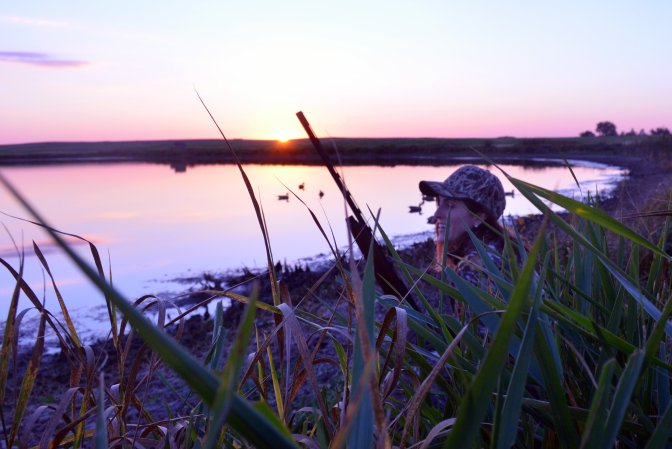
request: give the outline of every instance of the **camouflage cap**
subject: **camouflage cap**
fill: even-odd
[[[497,176],[486,170],[472,165],[467,165],[461,167],[453,173],[443,182],[431,181],[420,181],[419,186],[420,190],[424,195],[437,197],[438,196],[463,200],[468,199],[474,201],[491,214],[493,219],[498,219],[503,213],[506,203],[505,195],[503,187]]]

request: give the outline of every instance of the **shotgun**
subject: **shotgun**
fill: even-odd
[[[299,110],[296,114],[311,142],[336,184],[353,214],[347,218],[349,228],[364,258],[368,254],[370,246],[373,245],[373,257],[374,269],[378,283],[384,293],[406,298],[407,302],[416,310],[420,309],[403,281],[398,275],[389,259],[389,252],[373,238],[373,234],[366,222],[361,211],[354,201],[353,197],[346,187],[318,138],[316,137],[303,113]]]

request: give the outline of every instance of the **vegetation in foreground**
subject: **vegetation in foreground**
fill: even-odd
[[[62,299],[63,323],[42,307],[37,295],[21,278],[22,268],[0,261],[17,280],[3,336],[0,363],[0,392],[3,444],[7,447],[205,447],[412,448],[521,447],[556,448],[668,447],[672,431],[671,364],[670,359],[672,295],[669,255],[665,253],[670,211],[659,211],[666,221],[652,242],[597,209],[511,178],[518,189],[539,208],[546,220],[532,245],[526,246],[518,235],[509,241],[524,257],[520,265],[510,249],[504,252],[510,262],[504,272],[489,264],[487,274],[497,280],[497,292],[482,291],[463,282],[448,267],[437,274],[424,267],[412,267],[396,256],[396,263],[427,311],[421,314],[406,306],[404,299],[375,291],[373,265],[356,266],[334,250],[339,282],[332,297],[291,298],[276,274],[262,211],[247,183],[267,248],[273,305],[259,302],[256,289],[243,296],[229,291],[210,292],[214,299],[225,297],[247,304],[236,330],[222,320],[222,307],[217,307],[209,352],[198,361],[159,325],[151,324],[142,312],[151,301],[163,317],[166,305],[154,298],[141,298],[132,304],[108,285],[96,248],[91,245],[94,268],[71,250],[56,230],[47,230],[106,296],[116,357],[106,361],[80,340]],[[56,334],[71,372],[68,386],[54,394],[58,402],[28,407],[43,355],[42,338],[47,331]],[[146,386],[164,364],[186,381],[197,400],[186,413],[168,408],[161,415],[145,408]],[[16,372],[16,337],[24,312],[15,308],[19,294],[27,295],[41,314],[32,358],[23,372]],[[428,290],[462,302],[472,318],[465,323],[443,313],[425,294]],[[323,300],[331,313],[317,316],[302,303]],[[552,201],[570,212],[569,221],[552,212],[541,199]],[[255,318],[276,323],[270,332],[255,330]],[[37,222],[49,225],[21,198]],[[566,238],[545,231],[553,224]],[[135,333],[142,339],[141,347],[131,345]],[[236,334],[232,346],[226,346],[230,332]],[[35,245],[47,273],[49,266]],[[382,229],[377,230],[393,252]],[[315,218],[318,230],[328,236]]]

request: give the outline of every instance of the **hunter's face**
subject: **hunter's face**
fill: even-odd
[[[447,241],[449,245],[459,241],[464,237],[468,229],[477,224],[480,220],[471,213],[467,208],[464,202],[460,200],[441,197],[437,199],[437,209],[434,215],[435,219],[435,242],[444,242],[447,234]]]

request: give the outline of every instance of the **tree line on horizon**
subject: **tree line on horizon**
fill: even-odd
[[[625,136],[671,136],[670,130],[666,127],[662,127],[652,128],[648,134],[642,128],[638,133],[632,127],[630,131],[618,133],[616,125],[610,121],[601,121],[596,124],[595,132],[588,130],[580,133],[580,137],[594,137],[598,136],[602,137]]]

